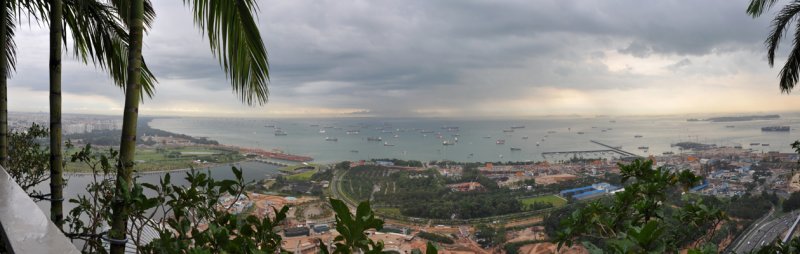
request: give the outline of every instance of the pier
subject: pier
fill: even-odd
[[[629,152],[619,149],[619,148],[608,145],[594,140],[589,140],[593,143],[610,149],[617,153],[626,157],[642,157],[642,156]]]
[[[573,157],[578,157],[583,158],[584,156],[589,157],[594,157],[612,155],[620,155],[623,157],[642,157],[642,156],[629,152],[620,149],[594,140],[589,140],[593,143],[604,147],[608,149],[592,150],[585,150],[567,151],[541,152],[543,158],[547,159],[548,156],[570,155]]]

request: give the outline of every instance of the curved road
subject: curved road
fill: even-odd
[[[752,251],[756,251],[762,246],[767,245],[777,239],[781,239],[793,223],[800,212],[797,211],[782,215],[776,218],[771,218],[765,221],[757,222],[745,236],[736,244],[738,244],[733,250],[734,253],[749,253]]]

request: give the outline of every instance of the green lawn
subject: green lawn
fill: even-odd
[[[536,197],[521,199],[522,204],[526,206],[529,205],[533,204],[535,202],[544,202],[553,204],[556,207],[560,207],[566,204],[568,202],[567,201],[555,195],[547,195],[549,196],[544,196]]]
[[[385,207],[378,207],[380,208],[375,208],[375,212],[380,214],[384,214],[389,216],[400,217],[404,217],[401,213],[399,208]]]
[[[224,150],[198,146],[188,146],[184,147],[170,147],[161,149],[145,148],[137,148],[135,158],[137,162],[135,168],[139,171],[144,171],[167,170],[188,168],[192,166],[203,167],[193,163],[193,161],[199,159],[215,163],[226,163],[241,160],[242,156],[238,153]],[[68,162],[65,170],[69,172],[89,172],[91,169],[85,163],[75,162]],[[69,158],[70,155],[78,151],[77,147],[65,150],[65,157]],[[108,154],[108,148],[95,148],[94,152]]]
[[[299,164],[295,165],[284,167],[278,170],[289,173],[302,168],[309,167],[314,167],[314,171],[315,171],[319,169],[319,165],[313,164],[304,165],[302,164]]]
[[[311,179],[311,176],[317,172],[316,170],[310,170],[305,172],[297,174],[287,176],[286,178],[287,180],[302,181],[306,181]]]

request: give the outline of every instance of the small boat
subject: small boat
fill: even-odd
[[[269,128],[273,128],[276,126],[274,125],[265,125],[265,127]]]
[[[493,137],[490,136],[485,136],[482,138],[489,139]]]
[[[667,151],[669,152],[664,152],[661,154],[666,155],[673,155],[674,153],[675,152]]]
[[[524,140],[526,140],[530,137],[526,136],[523,136],[522,139]]]
[[[549,131],[546,133],[551,134],[553,134],[557,132],[555,131]]]
[[[738,149],[742,149],[742,146],[740,145],[735,145],[734,148]]]
[[[357,153],[360,151],[356,150],[350,150],[351,153]]]
[[[728,125],[724,127],[728,128],[735,128],[735,126],[733,125]]]
[[[641,138],[644,136],[640,135],[635,135],[634,138]]]
[[[578,132],[576,133],[580,135],[585,134],[584,132]]]
[[[510,150],[513,151],[520,151],[523,149],[516,147],[511,147]]]
[[[540,143],[538,142],[537,141],[536,146],[540,146]]]
[[[325,141],[331,141],[335,142],[338,141],[338,138],[327,137],[326,136]]]
[[[760,144],[763,146],[768,146],[771,144],[765,143]]]
[[[396,134],[392,137],[395,138],[399,138],[399,135]]]
[[[387,142],[383,142],[385,143],[382,145],[387,146],[394,146],[394,144],[391,144]]]
[[[347,133],[345,134],[352,135],[358,134],[361,132],[357,130],[349,130],[345,132]]]
[[[382,130],[381,133],[392,133],[392,131],[390,130]]]
[[[454,143],[447,140],[444,140],[442,143],[442,145],[448,146],[449,145],[454,145]]]
[[[325,132],[326,134],[326,130],[324,129],[320,129],[319,132],[320,133],[324,134]]]
[[[756,146],[760,145],[760,143],[750,143],[750,146]]]
[[[319,125],[317,124],[314,124],[310,125],[310,127],[319,127]]]
[[[285,132],[284,131],[279,129],[280,130],[276,130],[274,133],[275,136],[286,136],[289,134]]]
[[[616,121],[615,120],[611,120],[608,122],[612,123],[616,123]]]
[[[639,147],[638,148],[638,149],[643,150],[647,150],[650,148],[647,146],[641,146]]]
[[[497,145],[501,145],[505,144],[505,140],[501,139],[497,140],[496,143]]]
[[[504,129],[503,132],[508,133],[514,132],[514,129]]]
[[[367,141],[382,141],[382,138],[380,137],[369,137],[368,136]]]
[[[522,129],[526,127],[523,125],[515,125],[517,126],[512,126],[509,128],[514,129]]]
[[[419,132],[423,134],[434,133],[434,131],[430,131],[424,130]]]

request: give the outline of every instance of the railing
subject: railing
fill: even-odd
[[[48,217],[9,175],[4,169],[0,166],[0,239],[7,253],[80,253],[67,237],[50,221]]]

